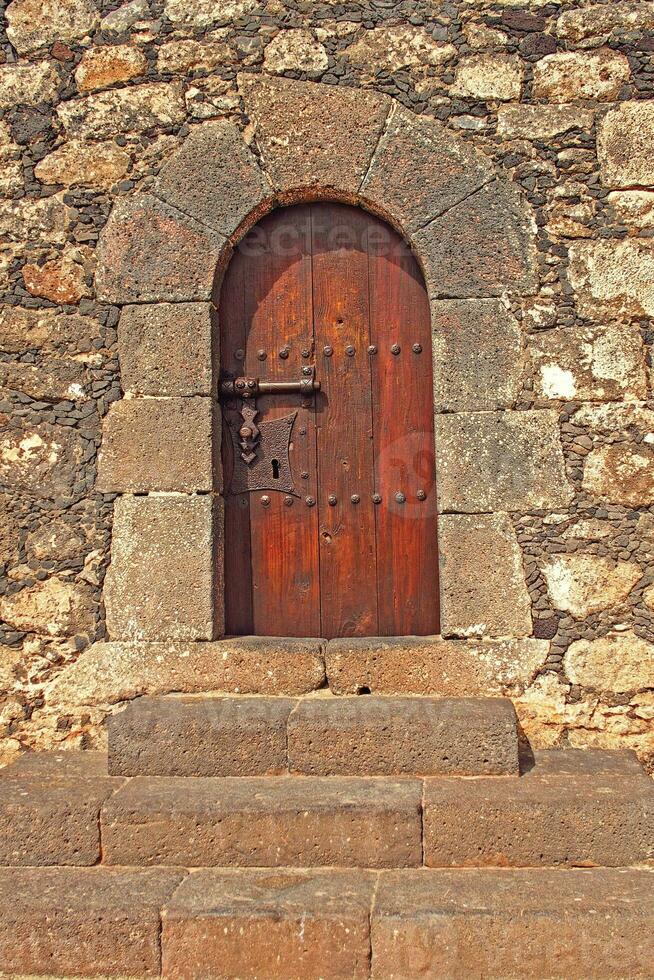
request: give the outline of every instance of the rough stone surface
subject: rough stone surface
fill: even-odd
[[[596,865],[608,867],[630,866],[651,860],[654,850],[654,785],[646,775],[542,775],[533,774],[526,778],[498,780],[491,777],[466,780],[445,777],[425,780],[424,815],[425,864],[429,867],[534,867],[544,866],[591,867]]]
[[[160,970],[160,910],[183,878],[183,874],[168,869],[134,870],[99,868],[4,869],[0,870],[0,899],[4,908],[0,930],[0,961],[4,970],[14,977],[27,975],[157,977]]]
[[[157,68],[159,72],[182,73],[204,69],[212,70],[222,64],[228,63],[231,59],[232,52],[228,44],[217,38],[207,42],[202,42],[191,40],[184,40],[172,41],[159,47],[157,53]]]
[[[12,108],[17,105],[33,106],[43,102],[54,100],[59,82],[59,76],[56,70],[46,62],[18,65],[3,65],[0,69],[0,108]]]
[[[36,492],[39,496],[50,498],[69,495],[73,490],[76,468],[80,461],[83,451],[78,434],[67,428],[46,424],[23,430],[3,428],[0,421],[0,490]]]
[[[323,651],[324,641],[315,639],[239,637],[210,643],[143,643],[96,643],[60,674],[46,691],[48,703],[57,710],[77,704],[88,705],[116,704],[146,694],[219,691],[241,694],[298,695],[315,690],[323,684],[325,676]]]
[[[214,626],[213,533],[215,503],[211,496],[183,497],[123,497],[116,501],[111,564],[107,573],[105,591],[108,630],[112,639],[135,640],[209,640],[221,624]]]
[[[20,353],[24,347],[28,351],[50,355],[67,351],[76,355],[91,354],[101,343],[98,321],[88,317],[82,317],[76,314],[66,315],[51,309],[28,309],[4,306],[0,311],[0,351],[11,354]]]
[[[440,448],[440,456],[437,462],[441,510],[468,513],[503,511],[520,511],[533,508],[553,508],[566,506],[572,498],[572,490],[565,477],[556,413],[546,410],[539,411],[466,413],[436,417],[436,441]]]
[[[453,45],[436,41],[427,29],[414,26],[383,26],[367,31],[345,49],[345,56],[350,64],[357,72],[366,75],[372,74],[372,69],[384,69],[390,72],[397,72],[403,69],[420,68],[423,72],[431,68],[440,69],[456,56],[456,50]]]
[[[0,845],[0,865],[6,866],[95,865],[100,859],[99,815],[101,804],[116,788],[116,781],[108,778],[82,779],[49,777],[29,774],[13,776],[11,770],[0,778],[0,811],[4,828]]]
[[[296,702],[283,698],[210,698],[202,697],[143,698],[129,704],[125,710],[109,720],[109,769],[112,775],[203,776],[247,776],[278,775],[287,771],[287,720]]]
[[[126,200],[115,207],[101,239],[99,254],[101,264],[97,279],[98,294],[107,301],[120,303],[199,300],[209,300],[218,258],[224,239],[217,233],[150,195],[141,195],[132,200]],[[156,253],[158,262],[152,262],[152,255]]]
[[[297,704],[288,719],[288,755],[290,772],[319,776],[360,775],[365,776],[400,775],[434,775],[440,773],[514,775],[518,773],[518,746],[515,713],[510,701],[499,699],[451,699],[356,697],[324,700],[304,699]]]
[[[212,405],[209,398],[167,398],[123,399],[113,404],[104,424],[102,445],[98,458],[98,487],[105,492],[173,491],[181,492],[212,491],[215,479],[212,462]]]
[[[56,109],[61,122],[69,137],[88,139],[107,139],[119,135],[126,130],[144,131],[154,127],[166,127],[181,123],[185,113],[181,90],[178,86],[161,83],[152,83],[106,92],[99,92],[75,101],[64,103]]]
[[[163,973],[199,979],[205,976],[205,963],[219,963],[225,975],[242,976],[264,976],[270,980],[285,980],[289,977],[316,978],[324,976],[326,963],[331,976],[363,980],[369,976],[369,917],[376,876],[359,871],[288,871],[255,870],[241,871],[203,871],[189,877],[163,910]]]
[[[130,161],[129,155],[114,143],[110,142],[89,144],[79,140],[71,140],[41,160],[35,167],[35,175],[43,184],[60,184],[67,187],[78,186],[100,189],[107,189],[127,174]]]
[[[64,636],[92,632],[95,621],[93,598],[88,587],[54,577],[43,582],[39,582],[12,595],[0,598],[0,618],[16,629],[48,636]]]
[[[455,74],[453,90],[454,94],[463,97],[484,100],[508,101],[520,98],[523,75],[522,66],[520,60],[510,55],[493,55],[484,54],[467,57],[461,60]]]
[[[87,750],[85,751],[62,751],[23,752],[12,766],[1,771],[2,778],[10,776],[49,778],[84,779],[101,777],[108,778],[108,768],[106,752]],[[123,779],[112,776],[109,780],[114,787],[121,785]]]
[[[162,304],[127,306],[123,308],[118,327],[118,336],[123,387],[127,393],[143,396],[176,396],[211,395],[213,386],[212,369],[211,318],[212,308],[208,303]]]
[[[620,223],[630,227],[650,229],[654,227],[654,191],[626,190],[610,192],[607,199]]]
[[[441,572],[441,630],[444,636],[529,636],[532,632],[531,606],[525,580],[521,554],[512,524],[507,514],[494,514],[489,516],[446,514],[440,518],[439,549]]]
[[[218,23],[228,23],[240,17],[247,16],[256,5],[256,0],[223,0],[218,8],[213,0],[169,0],[164,0],[164,11],[168,19],[174,24],[203,28]]]
[[[116,83],[128,81],[145,73],[147,69],[147,60],[141,51],[128,45],[112,45],[95,51],[85,52],[75,73],[75,81],[80,92],[87,92],[108,87]]]
[[[456,138],[441,125],[400,108],[392,112],[361,189],[362,195],[383,208],[397,220],[408,233],[415,230],[461,201],[489,181],[494,174],[490,162],[483,154],[475,152],[460,139]]]
[[[99,14],[95,4],[90,0],[30,0],[14,0],[7,6],[7,36],[18,52],[22,54],[33,51],[57,41],[75,41],[83,38],[97,26],[99,19]]]
[[[571,400],[600,400],[643,399],[647,392],[647,378],[642,337],[637,327],[628,324],[608,323],[595,326],[588,325],[573,331],[566,330],[546,331],[530,340],[530,351],[535,377],[535,391],[541,398]]]
[[[559,37],[573,43],[583,43],[592,46],[605,43],[614,32],[629,32],[641,29],[650,31],[654,26],[654,6],[651,2],[629,3],[598,4],[576,9],[564,10],[556,23],[556,32]]]
[[[577,553],[569,555],[553,556],[542,568],[550,597],[555,607],[569,612],[577,618],[583,619],[591,614],[618,604],[624,601],[643,574],[639,566],[629,562],[619,561],[615,563],[609,559],[590,554]]]
[[[602,319],[608,315],[637,316],[654,316],[654,247],[649,240],[629,239],[617,242],[574,243],[570,250],[570,282],[577,292],[577,303],[581,314],[593,319]]]
[[[83,298],[89,296],[91,292],[87,283],[87,268],[85,268],[84,257],[74,251],[62,254],[60,258],[47,261],[41,265],[29,263],[23,266],[22,271],[23,280],[28,293],[35,297],[42,297],[54,303],[71,305],[76,304]]]
[[[368,691],[373,694],[397,694],[436,695],[448,697],[511,694],[522,692],[546,661],[548,641],[528,639],[445,640],[440,637],[359,638],[329,640],[326,649],[326,664],[329,686],[335,695],[358,694]]]
[[[606,500],[626,506],[646,506],[654,504],[654,447],[649,444],[635,446],[624,443],[618,443],[614,445],[604,445],[592,450],[586,459],[582,484],[585,491],[597,499]]]
[[[628,187],[635,184],[650,185],[654,182],[654,165],[650,151],[651,143],[654,136],[654,104],[650,101],[622,103],[608,112],[600,123],[597,143],[601,177],[604,184],[611,187]]]
[[[594,99],[603,102],[613,101],[617,98],[624,83],[628,81],[630,76],[629,61],[625,55],[607,48],[587,53],[560,52],[546,56],[536,63],[534,70],[533,92],[535,97],[563,103],[573,100]]]
[[[102,815],[103,858],[106,863],[131,866],[164,865],[195,867],[256,867],[319,866],[352,867],[415,867],[421,865],[421,782],[416,780],[304,777],[287,776],[270,779],[263,777],[196,778],[138,777],[130,781],[106,803]]]
[[[516,320],[501,302],[501,300],[464,300],[435,302],[432,306],[433,354],[434,360],[434,396],[435,410],[449,412],[492,410],[512,407],[520,391],[522,367],[522,335]],[[470,350],[475,350],[475,370],[470,370]]]
[[[628,631],[606,635],[594,640],[578,640],[571,644],[565,655],[564,662],[567,675],[572,682],[595,690],[618,694],[654,687],[654,645]]]
[[[236,126],[224,119],[197,127],[185,141],[180,149],[165,165],[156,186],[156,193],[185,214],[227,236],[231,235],[250,212],[255,210],[272,192],[267,180],[261,172],[252,153],[246,146]]]
[[[287,71],[301,71],[309,74],[322,72],[328,67],[329,59],[324,47],[311,32],[300,29],[280,32],[265,48],[264,69],[273,74],[282,74]]]
[[[390,107],[390,100],[373,93],[327,88],[316,91],[308,84],[284,79],[259,79],[243,75],[240,79],[240,88],[247,112],[256,126],[256,138],[262,154],[266,172],[276,189],[287,191],[299,188],[328,187],[351,193],[357,192],[370,163]],[[348,143],[348,156],[333,154],[333,148]],[[292,152],[292,146],[302,146],[302,156]]]
[[[494,181],[417,232],[414,237],[415,245],[422,260],[430,296],[434,298],[465,298],[497,296],[510,289],[522,294],[530,294],[536,290],[537,279],[534,244],[534,222],[528,208],[514,188]]]
[[[544,106],[540,105],[502,106],[498,109],[498,135],[510,139],[545,140],[577,129],[583,132],[590,132],[593,126],[594,116],[593,111],[573,105],[563,105]]]
[[[654,952],[652,940],[652,871],[638,870],[627,873],[610,869],[574,870],[473,870],[455,871],[386,872],[380,876],[371,923],[372,941],[372,977],[377,980],[393,977],[513,977],[530,978],[549,977],[588,978],[622,974],[646,977]]]

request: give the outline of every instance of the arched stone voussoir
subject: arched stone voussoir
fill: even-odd
[[[502,295],[506,291],[528,296],[536,293],[538,288],[538,264],[536,242],[536,224],[530,208],[517,187],[504,180],[494,180],[413,235],[412,241],[422,264],[430,298],[482,298]]]
[[[164,165],[153,190],[154,194],[193,218],[228,237],[232,236],[246,218],[259,210],[273,195],[272,189],[238,127],[225,119],[196,126],[179,149]]]
[[[495,173],[492,161],[433,119],[417,115],[399,105],[391,111],[383,134],[361,188],[362,195],[391,216],[409,234],[422,227],[494,179]]]
[[[116,204],[102,233],[98,249],[97,295],[99,300],[119,304],[159,301],[177,302],[210,299],[217,265],[227,242],[224,236],[191,218],[150,194],[141,194]]]
[[[283,193],[302,187],[310,192],[315,187],[325,194],[331,189],[352,197],[356,196],[369,167],[392,105],[392,100],[387,96],[367,91],[258,75],[240,74],[238,81],[247,114],[256,127],[256,141],[261,153],[263,166],[275,189]]]

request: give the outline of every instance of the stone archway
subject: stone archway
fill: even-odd
[[[119,348],[126,397],[113,405],[105,423],[98,483],[103,492],[117,492],[112,559],[104,590],[110,639],[128,641],[207,641],[222,635],[221,487],[216,484],[216,403],[211,321],[220,278],[235,244],[264,213],[279,205],[318,197],[353,202],[384,217],[410,241],[423,270],[430,298],[437,361],[435,405],[439,421],[441,510],[449,516],[444,522],[443,633],[450,636],[476,635],[466,624],[485,623],[485,636],[533,636],[528,595],[518,572],[521,560],[508,514],[519,494],[521,507],[566,506],[572,494],[565,479],[555,411],[515,411],[522,344],[519,330],[509,311],[510,298],[537,292],[535,224],[516,187],[497,176],[488,158],[432,120],[414,115],[389,98],[374,93],[251,75],[240,78],[240,90],[254,136],[249,146],[237,125],[225,119],[198,126],[163,168],[152,191],[116,204],[100,241],[98,298],[121,306]],[[486,609],[459,586],[471,573],[461,541],[470,549],[492,551],[507,598]],[[477,352],[474,369],[464,355],[473,341]]]

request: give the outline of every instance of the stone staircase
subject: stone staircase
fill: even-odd
[[[530,751],[520,743],[516,717],[509,700],[390,697],[212,697],[199,695],[140,698],[109,720],[109,756],[94,752],[27,754],[0,775],[0,975],[66,977],[258,978],[262,980],[465,978],[654,978],[654,784],[630,752]]]

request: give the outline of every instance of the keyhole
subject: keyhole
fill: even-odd
[[[273,477],[275,480],[279,479],[280,469],[280,465],[278,459],[272,459],[272,467]]]

